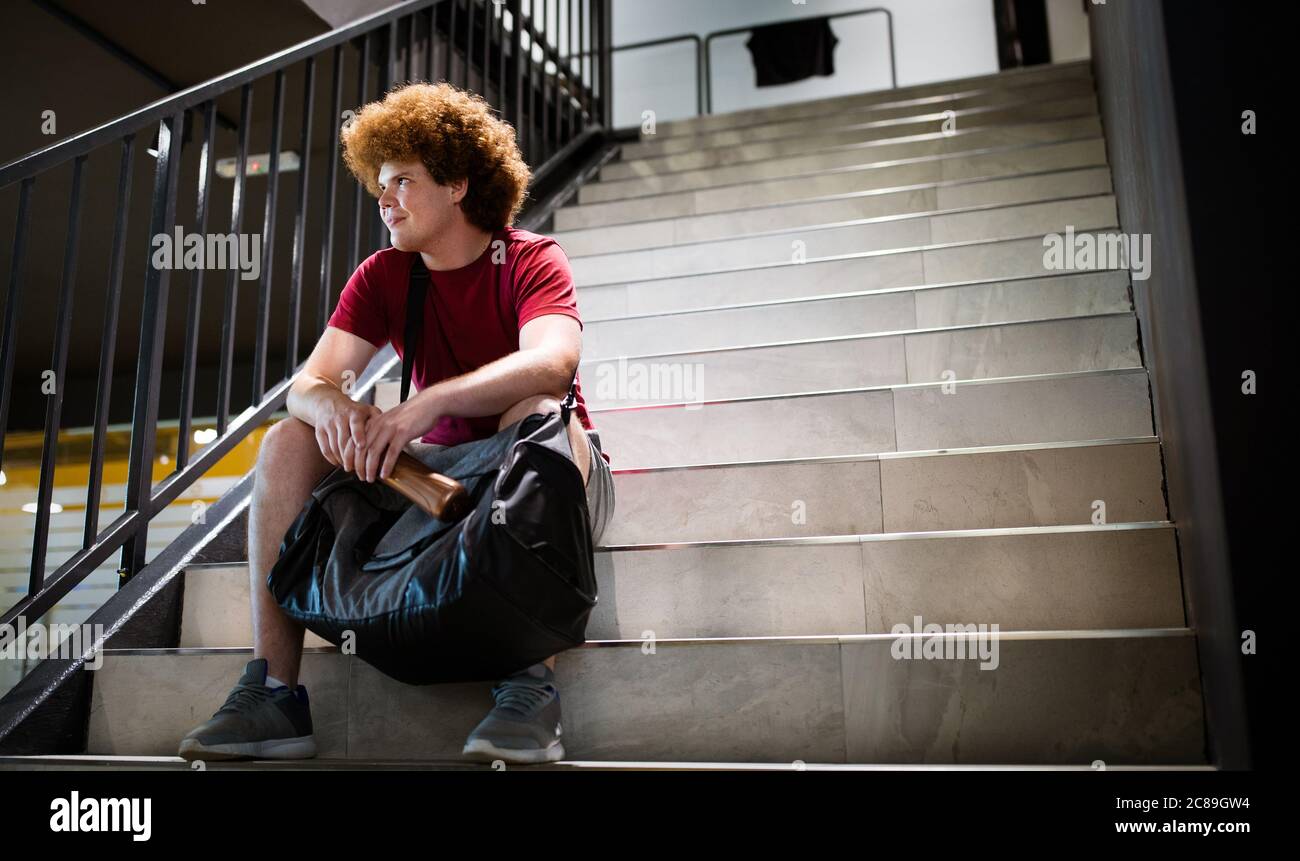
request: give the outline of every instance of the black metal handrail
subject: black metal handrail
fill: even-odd
[[[712,88],[710,44],[714,38],[748,32],[765,24],[751,24],[735,28],[711,32],[702,38],[697,34],[684,34],[615,46],[608,50],[610,55],[623,51],[635,50],[683,41],[695,42],[696,62],[696,114],[712,114]],[[854,10],[826,15],[808,16],[767,23],[784,23],[824,18],[828,20],[859,15],[881,13],[885,15],[890,59],[891,87],[897,89],[896,61],[892,14],[887,8],[874,7],[868,9]],[[569,55],[571,60],[584,54]]]
[[[476,17],[482,30],[480,76],[484,98],[495,87],[500,114],[513,122],[525,158],[541,177],[580,139],[609,124],[612,67],[609,59],[611,0],[540,0],[542,19],[522,13],[522,0],[408,0],[0,166],[0,189],[19,183],[16,225],[0,339],[0,467],[13,389],[13,369],[25,282],[24,256],[31,239],[33,188],[45,173],[72,164],[72,185],[53,348],[54,393],[48,394],[28,592],[0,615],[0,624],[40,617],[120,548],[123,585],[144,567],[149,521],[285,403],[298,363],[298,318],[306,256],[305,217],[311,186],[310,146],[317,58],[332,52],[330,145],[324,193],[318,330],[323,331],[333,299],[335,207],[346,47],[356,49],[357,104],[369,101],[370,66],[378,64],[381,95],[399,79],[399,33],[405,35],[404,78],[413,79],[417,43],[423,48],[424,80],[433,80],[435,50],[444,50],[444,79],[467,88],[475,65]],[[127,219],[136,136],[157,134],[148,237],[171,234],[175,225],[184,124],[190,111],[203,114],[205,133],[200,145],[195,223],[206,232],[215,173],[216,98],[238,90],[240,98],[230,232],[240,236],[248,204],[245,185],[254,84],[273,75],[271,142],[263,230],[263,256],[257,308],[252,403],[232,420],[230,403],[235,326],[250,321],[237,318],[237,270],[227,274],[218,374],[216,419],[218,436],[191,459],[188,444],[192,420],[203,268],[192,273],[184,348],[176,468],[153,489],[152,481],[170,269],[150,265],[145,268],[125,511],[104,529],[99,529],[99,507],[113,360],[127,244]],[[54,572],[45,574],[57,439],[63,403],[87,158],[109,145],[121,150],[82,547]],[[283,377],[267,386],[267,348],[286,70],[304,63],[303,123],[288,292],[289,326]],[[369,242],[364,238],[366,190],[355,182],[347,252],[348,270],[356,270],[364,247],[377,246],[378,207],[374,207]],[[598,59],[591,63],[564,63],[559,48],[561,3],[568,4],[569,41]],[[381,375],[369,372],[356,391],[363,395]],[[533,48],[542,50],[539,76],[532,58]],[[531,43],[525,56],[521,39],[526,32]],[[573,42],[575,10],[580,32]]]
[[[849,11],[825,15],[808,16],[761,24],[753,24],[709,33],[704,39],[703,56],[705,102],[704,113],[712,114],[711,43],[713,39],[724,36],[735,35],[753,30],[754,28],[771,24],[811,20],[822,18],[830,20],[853,16],[879,13],[886,15],[891,77],[891,87],[896,88],[897,82],[892,14],[888,9],[880,7]]]

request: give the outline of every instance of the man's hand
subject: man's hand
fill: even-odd
[[[364,424],[363,433],[360,438],[361,458],[357,471],[358,476],[368,482],[389,477],[400,454],[407,443],[421,437],[431,429],[441,416],[436,389],[431,388],[416,393],[405,401],[386,411],[371,416]]]
[[[377,416],[382,415],[382,411],[375,406],[346,399],[341,399],[325,409],[326,417],[315,426],[315,435],[322,454],[328,462],[349,472],[358,472],[361,450],[359,443],[363,437],[365,425]]]

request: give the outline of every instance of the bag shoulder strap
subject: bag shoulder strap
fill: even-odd
[[[403,366],[401,388],[401,401],[405,401],[408,396],[413,370],[414,358],[419,347],[420,334],[423,327],[423,316],[426,289],[429,281],[428,273],[421,256],[417,251],[413,256],[409,277],[405,325]]]

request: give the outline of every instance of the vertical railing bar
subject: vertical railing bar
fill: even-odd
[[[589,92],[590,78],[588,71],[588,56],[590,49],[589,33],[586,24],[586,12],[587,0],[578,0],[578,32],[579,60],[578,88],[582,110],[580,117],[580,123],[574,134],[584,131],[589,120],[590,108]]]
[[[381,98],[392,89],[396,81],[396,20],[386,26],[385,55],[381,66],[382,82],[380,94]],[[383,220],[381,212],[376,204],[371,211],[371,238],[370,247],[377,249],[391,246],[390,234]]]
[[[151,253],[146,269],[132,426],[125,511],[140,511],[144,518],[141,526],[123,546],[119,582],[127,581],[145,566],[149,523],[155,513],[152,495],[152,476],[157,427],[159,393],[165,331],[167,299],[170,269],[153,266]],[[171,233],[175,218],[176,191],[179,172],[183,115],[178,113],[159,124],[158,161],[151,206],[150,238]],[[241,122],[241,137],[247,128],[247,122]]]
[[[176,471],[183,470],[189,461],[189,441],[192,418],[202,293],[205,270],[201,267],[195,270],[191,277],[183,360],[176,458]],[[207,102],[204,108],[205,138],[200,148],[196,214],[196,233],[206,237],[211,193],[215,172],[215,161],[216,113],[215,99]]]
[[[499,114],[501,118],[506,119],[507,89],[507,59],[505,25],[505,6],[494,2],[497,14],[495,18],[494,27],[497,35],[498,61],[498,92]]]
[[[414,63],[415,37],[416,24],[418,13],[414,12],[405,18],[407,23],[406,32],[406,50],[404,66],[404,77],[408,82],[412,80],[415,73]]]
[[[335,207],[337,191],[337,172],[342,103],[344,56],[344,46],[340,45],[333,49],[333,69],[330,132],[324,200],[319,296],[318,320],[316,329],[317,333],[324,333],[332,304],[332,258],[335,229]]]
[[[600,4],[602,21],[600,54],[601,64],[601,90],[602,124],[606,128],[612,130],[614,126],[613,103],[614,95],[613,76],[612,27],[612,0],[597,0]]]
[[[552,38],[550,15],[550,0],[540,0],[542,7],[542,24],[541,31],[543,39],[543,54],[541,66],[541,163],[545,162],[553,151],[551,137],[549,101],[548,95],[553,77],[548,77],[547,73],[546,44],[550,42]]]
[[[483,53],[481,69],[482,96],[487,100],[491,100],[490,85],[491,51],[491,38],[493,19],[492,9],[493,7],[492,0],[484,0],[483,19]]]
[[[353,210],[349,233],[349,248],[348,271],[353,272],[358,267],[360,260],[361,227],[364,221],[363,210],[363,198],[366,192],[360,182],[355,182],[353,189]],[[360,61],[358,73],[358,82],[357,107],[360,108],[366,102],[368,87],[368,74],[370,59],[370,41],[369,34],[361,35]]]
[[[457,0],[449,0],[449,23],[447,35],[447,51],[445,59],[445,79],[455,85],[454,70],[455,44],[455,32],[457,5]]]
[[[553,152],[559,150],[564,145],[561,124],[562,96],[563,92],[561,81],[563,53],[560,49],[562,31],[560,19],[560,0],[554,0],[555,6],[555,74],[553,80],[554,99],[553,134]]]
[[[55,342],[51,361],[55,387],[53,392],[46,393],[46,415],[38,487],[28,594],[35,596],[43,587],[49,534],[50,510],[57,459],[58,440],[67,376],[68,346],[71,333],[79,239],[83,172],[88,155],[81,155],[74,159],[60,290],[55,330]]]
[[[565,103],[566,125],[566,142],[577,136],[574,130],[574,109],[573,100],[576,96],[575,79],[575,72],[573,67],[574,47],[575,20],[574,11],[574,0],[567,0],[567,13],[566,20],[568,37],[566,41],[568,58],[566,62],[566,96]]]
[[[508,0],[508,7],[511,17],[511,63],[510,78],[511,96],[509,100],[511,121],[516,131],[517,142],[522,146],[522,67],[521,11],[522,5],[521,0]]]
[[[424,80],[433,83],[433,49],[438,33],[438,8],[441,4],[441,0],[429,6],[429,36],[425,41],[424,64]]]
[[[226,433],[230,413],[231,385],[233,378],[233,352],[237,305],[239,272],[235,266],[228,269],[223,320],[220,366],[218,377],[217,429],[220,436]],[[242,85],[239,133],[236,154],[236,171],[232,193],[232,210],[230,232],[237,236],[242,233],[245,209],[244,200],[251,119],[252,83]]]
[[[31,196],[36,177],[29,177],[21,181],[11,260],[8,290],[2,331],[0,335],[0,467],[3,466],[4,447],[13,382],[12,377],[15,361],[17,326],[23,292],[23,266],[31,219]]]
[[[523,73],[524,80],[523,89],[524,99],[521,105],[520,149],[526,163],[535,164],[532,155],[532,136],[531,129],[533,117],[533,71],[532,54],[534,42],[529,31],[530,23],[521,1],[519,24],[521,47],[520,59],[523,64]],[[528,37],[528,45],[526,50],[522,50],[524,37]],[[531,11],[532,0],[527,0]]]
[[[286,345],[285,379],[291,378],[297,365],[302,285],[303,261],[305,256],[306,220],[308,202],[311,153],[311,133],[314,116],[314,96],[316,73],[316,57],[307,57],[303,71],[305,76],[302,114],[302,123],[299,146],[300,158],[291,269],[288,331]]]
[[[95,410],[95,422],[90,461],[90,479],[87,496],[85,525],[82,548],[90,548],[99,532],[100,497],[106,432],[111,402],[111,393],[128,221],[135,137],[129,134],[122,141],[114,233],[109,270],[108,292],[105,303]],[[211,113],[215,106],[210,102],[208,125],[212,128]]]
[[[472,63],[474,27],[474,0],[467,0],[466,25],[466,38],[465,51],[463,59],[463,69],[464,73],[462,85],[466,90],[472,89]]]
[[[283,121],[283,108],[285,84],[285,69],[280,69],[274,75],[271,134],[262,236],[262,268],[258,292],[258,305],[253,362],[253,382],[250,405],[259,404],[266,390],[266,372],[269,329],[270,302],[273,283],[274,243],[278,189],[278,173]]]

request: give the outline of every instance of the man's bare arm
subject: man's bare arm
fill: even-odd
[[[543,315],[530,321],[520,329],[520,349],[466,374],[441,381],[362,425],[361,445],[364,450],[363,465],[357,474],[370,481],[389,475],[403,447],[432,428],[442,416],[476,417],[501,414],[525,398],[543,393],[564,398],[581,356],[581,324],[570,315]]]
[[[355,401],[350,396],[352,388],[378,349],[361,337],[333,327],[327,327],[308,360],[290,388],[286,401],[286,407],[290,415],[312,426],[322,455],[329,463],[353,473],[361,459],[358,441],[363,437],[366,422],[381,412],[376,406]]]

